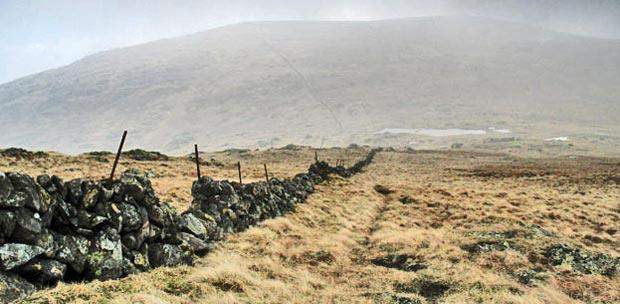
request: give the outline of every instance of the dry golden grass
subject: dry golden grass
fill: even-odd
[[[382,152],[364,172],[349,179],[335,178],[319,186],[307,202],[285,217],[269,220],[240,234],[231,235],[206,257],[197,260],[195,267],[163,268],[115,281],[60,285],[33,295],[30,301],[56,303],[362,303],[464,303],[611,303],[620,301],[620,278],[597,275],[584,275],[568,269],[546,265],[542,259],[544,249],[557,242],[619,257],[620,190],[617,179],[620,174],[620,159],[518,159],[502,155],[460,152],[427,152],[415,153]],[[263,178],[262,163],[267,162],[276,176],[291,176],[306,169],[315,155],[310,149],[297,151],[277,150],[240,154],[220,153],[208,155],[226,164],[223,168],[205,168],[206,173],[217,178],[236,179],[235,163],[238,158],[248,166],[247,181]],[[186,159],[175,159],[163,167],[151,162],[129,162],[124,165],[154,171],[161,176],[152,181],[160,197],[172,200],[180,210],[187,207],[194,166]],[[8,169],[31,173],[59,172],[62,177],[104,176],[109,166],[74,157],[55,155],[38,166],[22,160]],[[377,261],[403,256],[421,266],[412,272],[381,266]],[[467,251],[483,241],[493,241],[510,242],[510,250]],[[335,159],[345,155],[350,160],[361,158],[364,151],[335,150],[320,151],[321,157]],[[520,283],[515,274],[527,270],[536,270],[538,274],[530,284]],[[384,196],[373,189],[379,183],[393,192]],[[555,237],[541,235],[534,229],[534,225],[552,233]],[[7,170],[9,160],[0,158],[0,170]],[[72,166],[80,169],[81,175],[63,170]],[[410,196],[411,201],[404,205],[399,199]],[[495,235],[510,232],[511,236]]]

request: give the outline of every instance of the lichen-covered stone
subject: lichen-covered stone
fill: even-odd
[[[545,254],[545,256],[550,265],[562,267],[586,274],[600,274],[610,276],[620,273],[620,258],[614,258],[606,254],[594,253],[578,248],[573,248],[564,244],[548,247]]]
[[[73,227],[77,227],[78,223],[76,219],[78,212],[77,207],[69,203],[65,199],[57,200],[56,208],[56,214],[54,215],[53,222],[56,222],[58,226],[72,225]]]
[[[82,194],[83,194],[81,202],[82,206],[85,210],[92,210],[97,203],[99,199],[103,192],[98,184],[92,181],[87,181],[82,183]]]
[[[123,218],[122,232],[134,231],[140,228],[145,220],[139,211],[137,207],[131,204],[127,203],[121,203],[117,205]]]
[[[21,298],[28,296],[36,291],[36,287],[19,276],[15,274],[11,273],[0,272],[0,302],[6,303],[10,303]]]
[[[42,220],[39,213],[33,211],[27,208],[20,208],[15,211],[16,218],[15,227],[12,236],[12,240],[19,242],[23,242],[27,243],[32,241],[33,237],[42,232],[43,227],[42,224]]]
[[[192,234],[202,239],[206,237],[207,233],[207,229],[197,217],[191,213],[184,213],[180,218],[179,223],[181,230]]]
[[[147,207],[148,216],[151,221],[160,227],[168,227],[174,225],[177,216],[176,211],[171,205],[166,202],[161,203],[163,204],[155,205],[151,205]]]
[[[38,246],[44,249],[44,255],[50,258],[55,255],[57,249],[57,245],[52,235],[47,228],[43,228],[41,233],[32,236],[32,238],[24,243],[31,245]]]
[[[82,200],[83,195],[82,186],[82,180],[80,179],[75,179],[66,183],[67,191],[68,191],[67,200],[70,203],[75,206],[79,206]]]
[[[191,265],[192,263],[191,253],[183,251],[179,246],[174,245],[170,244],[154,243],[149,245],[148,255],[151,266],[156,267],[175,267],[183,265]]]
[[[126,275],[139,273],[147,271],[152,268],[151,267],[148,255],[148,244],[142,244],[144,245],[137,250],[124,250],[123,255],[123,273]]]
[[[123,245],[130,250],[136,250],[141,247],[144,242],[149,238],[150,234],[150,225],[148,221],[145,221],[140,229],[128,232],[123,233],[121,240]]]
[[[24,265],[19,267],[16,271],[23,276],[33,281],[44,282],[53,282],[61,280],[65,275],[67,268],[68,267],[64,264],[52,259],[43,259],[35,258],[29,262]]]
[[[42,203],[40,191],[40,187],[36,185],[36,184],[32,177],[26,175],[15,173],[9,173],[8,177],[13,185],[13,195],[15,195],[24,200],[24,206],[28,207],[37,212],[47,212],[47,206]]]
[[[91,247],[86,262],[85,276],[90,279],[106,280],[119,278],[123,275],[122,268],[123,257],[122,254],[122,247],[119,234],[114,228],[107,228],[106,230],[99,232],[97,236],[91,242]]]
[[[58,249],[55,256],[57,260],[70,266],[75,273],[82,273],[84,270],[86,261],[88,257],[91,243],[87,238],[77,235],[66,235],[56,234],[55,237],[58,245]]]
[[[188,233],[183,232],[179,234],[179,239],[190,247],[193,253],[199,256],[206,255],[212,249],[212,245],[197,237],[193,235]]]
[[[25,199],[21,199],[15,200],[16,199],[11,199],[14,191],[14,188],[10,180],[4,172],[0,172],[0,207],[7,208],[15,208],[23,206],[25,203]]]
[[[15,243],[4,244],[4,245],[0,247],[0,269],[5,270],[10,270],[25,264],[34,258],[44,253],[44,249],[40,247],[23,244]]]
[[[12,234],[16,224],[16,217],[14,212],[9,210],[0,210],[0,242],[0,244],[5,242],[1,240],[5,240],[7,238]]]
[[[88,229],[93,229],[109,221],[108,217],[100,216],[94,213],[90,213],[85,210],[79,210],[77,216],[78,222],[77,220],[78,226],[78,227]]]

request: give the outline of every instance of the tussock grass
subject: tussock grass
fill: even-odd
[[[611,303],[620,301],[620,279],[617,274],[613,276],[583,274],[564,266],[553,266],[545,261],[544,250],[553,244],[565,244],[618,258],[617,245],[620,241],[618,230],[620,191],[618,184],[604,177],[620,173],[619,161],[607,159],[575,159],[563,164],[554,159],[527,159],[507,158],[502,155],[427,151],[423,153],[382,152],[365,172],[350,179],[336,178],[319,186],[306,203],[298,205],[296,212],[264,222],[240,234],[228,236],[210,255],[198,260],[194,267],[165,268],[115,281],[80,284],[60,284],[56,288],[39,292],[30,300],[52,303],[403,303],[507,303]],[[155,189],[164,196],[183,196],[191,183],[192,163],[174,158],[162,171],[171,176],[156,179]],[[275,172],[284,175],[303,170],[287,163],[293,156],[311,163],[314,153],[303,150],[287,151],[279,161],[277,152],[244,152],[249,168],[270,159]],[[212,169],[219,178],[235,174],[234,167]],[[349,152],[331,149],[324,157],[336,158]],[[392,191],[383,195],[374,189],[378,183]],[[381,266],[378,260],[395,261],[393,267]],[[48,171],[62,171],[51,159]],[[137,162],[130,164],[147,169],[148,165]],[[27,170],[36,170],[37,166],[24,165]],[[533,168],[546,174],[531,174]],[[402,203],[404,195],[413,199]],[[217,154],[224,162],[228,156]],[[185,204],[177,202],[178,209]]]

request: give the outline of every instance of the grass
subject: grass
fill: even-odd
[[[555,159],[527,159],[487,153],[426,151],[419,153],[382,152],[363,174],[348,179],[336,178],[320,186],[305,204],[298,205],[297,211],[284,217],[269,220],[240,234],[230,236],[211,254],[198,260],[195,267],[164,268],[114,281],[77,284],[60,284],[55,288],[38,292],[29,301],[51,303],[439,303],[608,303],[620,301],[619,275],[584,274],[563,265],[553,266],[546,261],[545,250],[552,245],[560,244],[617,257],[620,188],[613,177],[620,175],[619,159],[595,158]],[[235,162],[240,158],[247,169],[247,180],[260,180],[263,175],[261,164],[267,162],[275,176],[291,176],[304,170],[315,156],[311,149],[220,153],[208,155],[224,163],[224,167],[205,168],[206,173],[217,178],[235,178]],[[173,159],[161,168],[158,162],[126,162],[123,166],[156,171],[159,177],[152,180],[160,197],[172,200],[177,209],[187,208],[194,164],[184,159]],[[14,170],[31,173],[58,172],[66,178],[80,176],[64,169],[73,166],[82,174],[95,177],[105,175],[107,168],[80,158],[54,154],[46,159],[31,161],[23,160],[7,167],[8,158],[0,158],[0,170]],[[319,152],[320,157],[354,159],[363,156],[363,151],[334,149]],[[376,192],[377,184],[389,191]],[[377,260],[394,262],[386,267]]]

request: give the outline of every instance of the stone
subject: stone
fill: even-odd
[[[123,215],[121,209],[119,208],[119,204],[110,201],[101,202],[97,203],[94,210],[97,215],[108,219],[108,225],[112,228],[116,229],[117,231],[121,231],[123,226]]]
[[[86,262],[86,267],[84,271],[85,277],[92,280],[96,279],[102,281],[119,278],[123,275],[122,267],[123,260],[122,251],[122,247],[119,234],[114,228],[107,228],[106,230],[100,231],[97,235],[91,242],[91,247]]]
[[[189,233],[183,232],[179,234],[179,239],[190,247],[193,253],[199,256],[203,256],[213,249],[213,245],[206,242]]]
[[[39,214],[29,209],[25,208],[21,208],[16,210],[15,214],[16,216],[15,227],[12,236],[12,240],[19,242],[26,242],[31,241],[33,237],[41,232],[43,228],[42,225],[42,220]]]
[[[220,184],[215,182],[209,177],[204,176],[197,180],[193,182],[191,191],[192,195],[195,199],[202,200],[207,200],[208,198],[221,192],[221,188]]]
[[[515,277],[519,283],[526,285],[532,285],[533,282],[540,277],[539,272],[532,270],[523,270],[513,274],[513,277]]]
[[[6,303],[10,303],[21,298],[28,296],[36,291],[36,287],[24,279],[17,275],[12,273],[8,273],[0,272],[0,302]]]
[[[37,183],[42,186],[46,190],[54,185],[49,175],[45,174],[43,175],[41,175],[36,178]]]
[[[88,229],[93,229],[109,221],[108,218],[94,214],[95,213],[90,213],[84,210],[79,210],[77,216],[78,222],[78,227]]]
[[[423,302],[418,299],[400,295],[389,292],[382,292],[384,293],[370,294],[366,295],[373,299],[375,303],[384,303],[405,304],[422,304]]]
[[[151,225],[149,231],[150,229],[148,240],[150,242],[154,242],[163,240],[162,235],[162,228],[160,228],[155,225]]]
[[[217,204],[211,203],[209,204],[201,204],[201,210],[207,215],[208,215],[210,219],[217,223],[221,223],[221,214]]]
[[[66,265],[55,260],[49,259],[41,259],[35,258],[29,262],[24,265],[19,267],[16,271],[17,272],[24,277],[32,281],[36,281],[44,283],[55,282],[60,280],[64,278],[67,269]]]
[[[105,183],[100,189],[99,187],[100,193],[98,203],[104,202],[103,203],[109,202],[111,201],[114,194],[114,190],[113,189],[109,189],[105,186],[107,185]]]
[[[139,212],[137,207],[131,204],[126,203],[122,203],[118,205],[123,218],[122,232],[134,231],[141,228],[144,221],[143,215]]]
[[[144,242],[149,238],[150,234],[150,226],[148,221],[145,221],[140,229],[129,232],[124,233],[121,238],[122,244],[130,250],[136,250],[141,247]]]
[[[122,197],[131,197],[138,203],[143,205],[145,202],[146,194],[153,191],[149,181],[144,175],[144,173],[138,170],[126,170],[122,175],[120,181],[121,183],[118,189],[118,194]]]
[[[379,193],[383,195],[388,195],[394,192],[394,191],[382,185],[377,184],[377,185],[374,186],[374,190]]]
[[[16,216],[14,212],[9,210],[0,210],[0,239],[5,239],[11,236],[15,227],[16,223]]]
[[[57,176],[56,177],[55,175],[51,177],[52,184],[53,184],[55,189],[56,189],[58,194],[63,197],[66,196],[68,190],[65,185],[65,182]]]
[[[4,244],[4,245],[0,247],[0,268],[3,270],[10,270],[25,264],[34,258],[44,253],[44,249],[40,247],[23,244],[15,243]]]
[[[224,231],[224,233],[232,233],[236,232],[235,225],[235,224],[232,219],[228,216],[226,215],[222,215],[222,219],[220,225],[221,227]]]
[[[460,247],[464,250],[471,253],[478,253],[498,251],[517,250],[517,246],[514,242],[506,240],[498,239],[500,240],[484,240],[471,244],[466,244]]]
[[[206,238],[207,230],[205,226],[196,216],[191,213],[184,213],[180,218],[179,225],[182,231],[188,232],[202,239]]]
[[[9,200],[14,191],[14,188],[9,178],[2,172],[0,172],[0,207],[9,208],[16,208],[21,207],[25,204],[25,200],[14,201],[16,200]]]
[[[166,202],[159,205],[151,205],[147,207],[148,216],[150,220],[160,227],[167,227],[173,225],[175,221],[176,215],[176,210],[171,205]]]
[[[53,221],[55,220],[63,225],[67,225],[71,224],[76,228],[79,222],[71,219],[77,219],[78,212],[77,207],[73,205],[62,199],[57,201],[56,207],[57,213]]]
[[[24,200],[24,206],[28,207],[37,212],[47,212],[47,206],[42,202],[41,193],[41,189],[30,176],[25,175],[16,173],[9,173],[8,177],[13,185],[14,189],[13,193],[17,198],[19,200]]]
[[[55,255],[57,248],[56,243],[53,236],[47,228],[43,228],[40,234],[32,235],[31,239],[24,243],[35,246],[38,246],[44,249],[44,255],[49,258],[53,257]]]
[[[400,203],[405,204],[419,203],[419,201],[415,199],[410,197],[411,196],[403,196],[399,198]]]
[[[147,271],[151,269],[151,267],[148,256],[148,245],[144,244],[139,250],[126,251],[124,250],[123,272],[126,274],[134,274]]]
[[[83,195],[82,186],[82,180],[80,179],[75,179],[70,181],[66,184],[66,185],[68,193],[67,194],[67,201],[74,206],[78,207],[82,200]]]
[[[88,257],[91,243],[87,238],[77,235],[78,236],[56,234],[55,238],[58,244],[58,249],[55,256],[55,259],[70,266],[73,271],[77,273],[82,273],[84,270],[86,261]]]
[[[88,181],[82,183],[82,192],[83,194],[81,202],[82,206],[85,210],[92,210],[97,203],[102,193],[99,186],[94,182]]]
[[[55,217],[57,213],[56,211],[58,207],[58,201],[56,197],[52,196],[45,192],[44,191],[42,196],[48,207],[46,212],[41,214],[42,224],[42,226],[46,228],[50,228],[52,225]]]
[[[419,258],[415,256],[404,254],[399,255],[390,255],[373,259],[371,262],[376,265],[400,270],[408,272],[415,272],[428,268],[424,261]]]
[[[152,267],[177,267],[183,265],[192,265],[191,254],[183,251],[180,247],[170,244],[155,243],[149,245],[148,255],[150,263]]]

